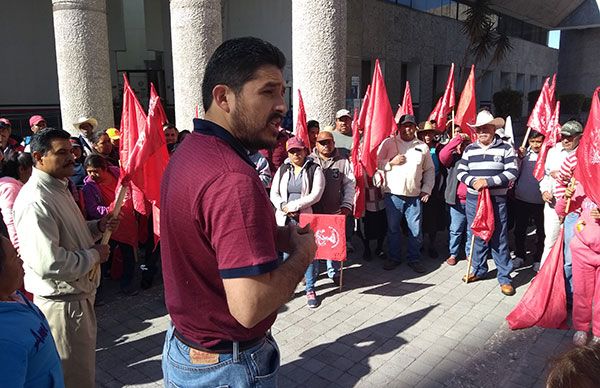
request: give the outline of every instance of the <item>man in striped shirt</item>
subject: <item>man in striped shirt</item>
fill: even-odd
[[[482,240],[476,237],[472,255],[472,271],[464,281],[472,282],[484,279],[488,271],[487,258],[488,250],[492,248],[492,256],[497,268],[497,277],[503,294],[510,296],[515,294],[511,281],[510,274],[512,267],[508,250],[506,194],[510,183],[516,179],[518,170],[515,152],[511,145],[503,141],[499,136],[495,135],[496,130],[504,125],[504,120],[500,118],[494,118],[490,112],[484,110],[478,114],[476,122],[472,127],[477,134],[477,141],[466,148],[459,163],[457,178],[468,187],[466,204],[467,224],[471,225],[475,216],[479,190],[489,187],[494,212],[495,228],[491,239],[487,244]]]

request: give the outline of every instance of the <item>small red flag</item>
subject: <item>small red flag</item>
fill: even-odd
[[[315,255],[315,259],[324,259],[338,261],[346,261],[345,216],[341,215],[319,214],[311,214],[301,213],[299,225],[302,227],[309,223],[315,235],[315,241],[317,246],[317,250]]]
[[[358,123],[357,112],[355,109],[354,114],[354,118],[352,123],[353,131],[353,143],[352,147],[351,160],[353,168],[353,172],[356,180],[353,208],[353,214],[356,219],[361,218],[365,209],[364,186],[365,185],[364,178],[364,173],[362,165],[360,162],[360,132],[358,128]]]
[[[477,105],[475,87],[475,68],[472,64],[469,76],[461,93],[456,112],[454,124],[460,127],[462,132],[468,134],[472,139],[474,135],[469,124],[474,124],[476,120],[477,110]]]
[[[407,114],[414,115],[412,100],[409,81],[406,81],[406,84],[402,103],[399,107],[396,113],[395,118],[395,122],[399,122],[401,116]]]
[[[363,151],[361,157],[362,163],[368,176],[372,176],[375,172],[377,168],[377,150],[381,142],[391,134],[396,131],[397,127],[389,100],[385,84],[378,59],[377,58],[375,66],[373,77],[369,94],[369,102],[366,114],[363,138]]]
[[[454,76],[454,63],[452,63],[449,73],[445,91],[443,96],[438,100],[434,109],[429,116],[429,120],[436,120],[438,130],[444,132],[448,120],[447,117],[455,105]]]
[[[566,321],[567,316],[565,282],[564,277],[564,252],[563,248],[564,240],[563,228],[561,227],[557,240],[537,275],[535,276],[527,290],[519,302],[506,318],[509,326],[512,330],[528,328],[534,326],[557,329],[567,329]]]
[[[312,152],[309,140],[309,136],[308,132],[306,114],[303,101],[302,95],[300,89],[298,89],[298,113],[295,130],[295,136],[302,140],[306,146],[309,150],[309,152]]]
[[[577,166],[575,170],[575,177],[582,185],[587,196],[596,204],[600,204],[600,108],[600,98],[599,100],[600,87],[597,87],[592,96],[592,102],[590,111],[586,125],[579,145],[577,149]]]
[[[368,85],[364,96],[363,103],[362,103],[358,119],[357,128],[361,130],[365,129],[365,122],[368,108],[369,100],[370,89],[371,87],[372,86]]]
[[[150,92],[151,100],[153,95],[157,97],[156,106],[156,114],[160,120],[161,128],[162,130],[162,125],[163,125],[168,122],[168,119],[160,98],[157,93],[155,87],[153,83],[150,83]]]
[[[545,163],[548,152],[560,139],[560,129],[561,127],[559,122],[560,110],[560,101],[557,101],[554,111],[547,126],[547,133],[541,148],[535,165],[533,174],[539,182],[544,178],[545,172]]]
[[[475,216],[471,226],[472,233],[486,242],[490,240],[494,232],[495,226],[494,212],[489,189],[485,186],[479,193]]]
[[[547,128],[553,113],[553,108],[555,104],[555,84],[550,85],[550,76],[545,81],[539,96],[528,120],[527,126],[546,136],[548,132]],[[554,75],[553,80],[555,80],[556,75]]]

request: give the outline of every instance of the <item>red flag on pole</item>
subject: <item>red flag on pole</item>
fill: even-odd
[[[540,270],[531,283],[523,297],[506,318],[510,328],[514,330],[536,326],[545,328],[566,329],[567,311],[564,272],[564,252],[563,248],[564,240],[563,228],[561,227],[558,238]]]
[[[455,105],[454,76],[454,63],[452,63],[449,73],[445,91],[443,96],[439,99],[434,109],[429,116],[429,120],[436,120],[438,130],[444,131],[448,120],[447,117],[452,110]]]
[[[548,152],[560,139],[560,129],[561,127],[559,122],[560,110],[560,100],[556,104],[554,111],[547,125],[547,133],[541,148],[535,165],[533,174],[539,182],[543,179],[545,174],[545,163]]]
[[[396,113],[395,118],[395,122],[399,122],[401,116],[407,114],[414,115],[412,100],[409,81],[406,81],[406,84],[402,103],[399,107]]]
[[[369,98],[370,90],[371,86],[369,85],[368,85],[364,96],[363,103],[362,103],[358,119],[357,126],[358,129],[364,129],[365,127],[365,123],[367,111],[368,110]]]
[[[356,219],[361,218],[365,209],[364,186],[364,173],[362,165],[360,162],[360,132],[358,124],[357,112],[355,108],[352,125],[353,133],[353,142],[351,156],[351,160],[353,168],[353,172],[356,180],[353,208],[353,214]]]
[[[472,234],[480,238],[486,242],[490,240],[494,232],[495,226],[494,212],[489,189],[485,186],[479,193],[475,216],[471,226]]]
[[[168,119],[160,98],[155,88],[153,83],[150,83],[150,99],[152,100],[153,95],[157,97],[156,104],[156,114],[160,121],[161,126],[161,130],[163,125],[168,122]]]
[[[302,227],[309,223],[315,235],[315,241],[317,246],[317,250],[315,256],[316,259],[325,259],[337,261],[346,261],[345,216],[341,215],[319,214],[313,214],[301,213],[299,224]]]
[[[458,105],[456,110],[455,121],[454,123],[461,128],[462,132],[466,133],[472,138],[474,134],[468,124],[474,124],[476,120],[477,110],[477,105],[475,87],[475,68],[472,64],[469,76],[461,93]]]
[[[308,132],[306,114],[304,106],[303,100],[300,89],[298,89],[298,114],[296,122],[295,132],[295,136],[302,140],[306,146],[309,150],[309,152],[313,152],[310,149],[309,135]]]
[[[596,204],[600,204],[600,103],[599,95],[600,91],[600,87],[597,87],[592,96],[592,102],[590,111],[586,125],[579,145],[577,149],[577,166],[575,170],[575,177],[582,185],[587,196]]]
[[[369,102],[366,114],[364,131],[363,136],[363,148],[361,158],[362,163],[368,176],[372,176],[377,168],[377,150],[381,142],[397,129],[397,125],[394,118],[381,70],[379,60],[376,60],[372,83],[369,93]]]
[[[550,86],[550,76],[545,81],[539,96],[528,120],[527,126],[534,130],[541,133],[546,136],[547,134],[547,127],[552,115],[555,102],[554,92],[555,88],[554,84]]]

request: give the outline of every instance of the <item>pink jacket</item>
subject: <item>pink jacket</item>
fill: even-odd
[[[0,180],[0,209],[3,219],[8,231],[10,240],[18,251],[19,247],[18,240],[14,220],[13,205],[18,194],[23,186],[23,183],[18,180],[11,177],[2,177]]]
[[[576,189],[571,201],[569,213],[581,209],[581,214],[575,226],[575,235],[584,244],[597,254],[600,254],[600,219],[593,219],[590,214],[592,210],[600,207],[589,199],[585,194],[581,184],[577,183]],[[567,200],[563,197],[558,197],[555,209],[559,216],[566,216],[565,211]]]

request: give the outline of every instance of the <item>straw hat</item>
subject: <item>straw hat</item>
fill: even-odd
[[[97,120],[95,118],[82,116],[72,125],[79,131],[82,124],[86,123],[90,124],[93,128],[94,131],[97,128],[98,124]]]
[[[503,127],[505,123],[504,119],[500,118],[501,117],[495,118],[488,110],[483,110],[478,113],[475,124],[467,124],[472,128],[480,127],[489,124],[494,125],[496,129]]]

